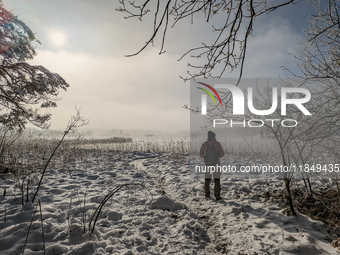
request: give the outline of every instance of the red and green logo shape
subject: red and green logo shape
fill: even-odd
[[[222,102],[220,97],[216,90],[211,86],[207,84],[201,82],[197,82],[197,83],[207,87],[208,88],[215,94],[219,101],[222,106]],[[212,93],[208,90],[200,87],[197,87],[197,88],[202,90],[206,92],[213,100],[215,104],[216,106],[217,104],[215,98]]]

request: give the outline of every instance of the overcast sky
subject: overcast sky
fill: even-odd
[[[190,102],[189,89],[190,83],[182,81],[178,76],[186,76],[188,57],[178,63],[180,56],[192,47],[199,46],[203,39],[211,36],[211,25],[204,24],[203,19],[195,21],[193,26],[188,19],[169,30],[165,47],[166,53],[158,56],[159,44],[148,48],[138,56],[129,58],[123,56],[138,51],[152,33],[152,24],[146,19],[144,23],[136,19],[124,19],[124,14],[114,10],[119,6],[117,0],[4,0],[5,7],[16,15],[30,27],[42,45],[37,44],[38,55],[29,63],[42,65],[64,77],[70,86],[67,92],[61,92],[57,108],[50,110],[53,115],[51,129],[64,129],[70,117],[75,112],[74,107],[81,108],[81,113],[90,120],[89,128],[122,129],[160,129],[164,131],[189,130],[189,112],[181,107]],[[257,19],[254,25],[254,36],[249,42],[244,77],[277,77],[286,73],[279,67],[283,65],[293,70],[296,70],[296,60],[288,54],[296,50],[296,37],[303,37],[303,28],[307,28],[306,18],[313,9],[307,4],[302,3],[292,6],[284,7],[273,13]],[[236,77],[237,73],[226,72],[223,77]]]

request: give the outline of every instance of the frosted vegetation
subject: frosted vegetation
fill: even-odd
[[[336,176],[323,177],[309,175],[314,200],[310,200],[309,187],[298,174],[292,178],[291,188],[294,206],[298,216],[291,216],[285,186],[281,176],[272,177],[257,175],[224,174],[221,179],[223,200],[217,203],[213,198],[205,199],[203,193],[203,177],[191,169],[190,144],[187,138],[167,139],[156,139],[108,140],[80,139],[64,140],[61,144],[59,139],[36,138],[21,136],[12,143],[10,138],[3,139],[2,143],[0,188],[2,188],[0,212],[0,254],[193,254],[302,254],[307,251],[312,254],[333,254],[336,250],[336,241],[340,236],[337,217],[339,201]],[[259,163],[270,158],[277,162],[280,156],[269,141],[257,137],[248,143],[224,140],[222,144],[227,153],[223,161],[234,165]],[[47,167],[34,203],[32,200],[41,179],[42,171]],[[49,159],[59,142],[60,145],[51,159]]]

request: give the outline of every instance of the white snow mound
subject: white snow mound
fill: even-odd
[[[160,209],[174,211],[187,208],[185,205],[174,201],[168,197],[164,196],[160,196],[152,203],[150,207],[153,209]]]

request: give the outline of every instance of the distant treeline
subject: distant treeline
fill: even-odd
[[[94,138],[88,139],[74,140],[68,140],[64,142],[69,143],[71,144],[73,143],[90,144],[96,144],[101,143],[99,144],[117,143],[127,143],[132,142],[132,138],[116,137],[113,137],[109,138],[98,139]]]

